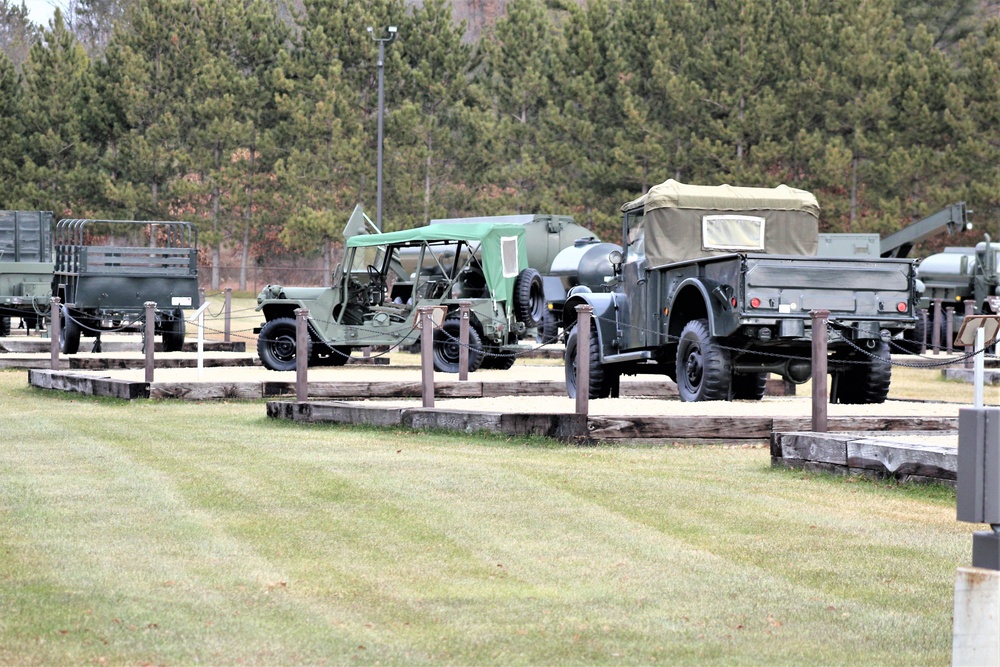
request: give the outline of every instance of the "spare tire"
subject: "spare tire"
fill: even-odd
[[[543,324],[546,311],[543,283],[540,273],[532,268],[526,268],[519,273],[515,281],[513,303],[515,316],[518,321],[522,322],[529,328],[539,327]]]

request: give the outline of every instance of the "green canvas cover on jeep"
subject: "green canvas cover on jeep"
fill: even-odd
[[[360,248],[390,245],[412,245],[424,243],[440,243],[464,241],[474,245],[481,244],[481,260],[486,282],[494,299],[508,302],[513,296],[513,284],[520,270],[527,267],[527,251],[523,243],[524,227],[519,225],[482,223],[478,224],[437,224],[406,230],[376,234],[362,234],[348,238],[346,248]]]
[[[630,243],[642,241],[646,255],[652,266],[735,252],[743,252],[788,255],[817,255],[819,205],[812,193],[783,185],[773,188],[734,187],[729,185],[711,186],[687,185],[671,179],[653,187],[643,196],[622,206],[623,213],[642,211],[642,221],[630,228]]]

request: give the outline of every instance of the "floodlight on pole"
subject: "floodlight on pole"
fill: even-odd
[[[392,42],[397,37],[397,26],[388,26],[386,29],[387,37],[375,37],[373,27],[369,26],[367,30],[373,40],[378,43],[378,58],[377,62],[378,74],[378,113],[377,146],[377,195],[376,226],[381,233],[383,228],[382,221],[383,162],[383,131],[384,109],[384,63],[385,45]]]

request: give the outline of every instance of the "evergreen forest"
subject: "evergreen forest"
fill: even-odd
[[[46,26],[33,25],[20,3],[0,1],[0,209],[52,210],[56,218],[166,219],[195,221],[215,288],[223,257],[235,257],[243,270],[279,258],[321,258],[329,274],[345,222],[357,203],[375,219],[379,42],[394,25],[397,37],[385,45],[383,228],[406,229],[442,217],[536,213],[569,214],[607,240],[615,240],[620,206],[668,177],[689,183],[772,187],[782,183],[814,192],[822,206],[821,231],[887,233],[959,200],[974,210],[975,236],[1000,235],[1000,23],[996,3],[872,0],[509,0],[492,21],[471,33],[448,0],[75,0]]]

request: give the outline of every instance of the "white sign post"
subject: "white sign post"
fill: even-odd
[[[198,323],[197,348],[197,366],[198,378],[201,379],[203,372],[204,342],[204,324],[205,312],[210,304],[210,302],[206,301],[187,319],[193,322],[196,318]]]

